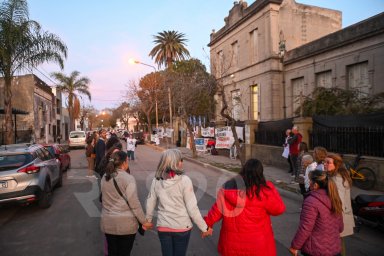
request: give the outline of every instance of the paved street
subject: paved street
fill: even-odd
[[[0,256],[11,256],[80,255],[101,256],[103,251],[103,237],[99,228],[100,205],[97,198],[99,193],[96,180],[86,178],[86,163],[83,150],[71,150],[72,168],[66,173],[63,187],[54,191],[54,202],[51,208],[43,211],[34,205],[24,207],[10,206],[0,207]],[[200,211],[204,214],[209,210],[214,201],[217,188],[228,179],[233,176],[233,174],[206,167],[196,162],[184,161],[186,173],[192,178],[198,200]],[[287,207],[287,211],[281,216],[273,218],[273,223],[278,255],[288,255],[287,250],[297,228],[302,200],[299,195],[290,191],[279,189],[282,197]],[[144,204],[151,179],[160,157],[160,149],[144,145],[139,145],[136,152],[137,160],[130,163],[130,168],[138,183],[140,200]],[[360,232],[347,240],[348,255],[381,255],[384,250],[383,234],[368,227],[363,227]],[[199,231],[194,227],[189,246],[188,255],[217,255],[217,244],[220,227],[220,223],[214,226],[214,236],[201,240]],[[160,244],[155,231],[147,231],[145,237],[137,236],[132,255],[160,255]],[[270,169],[266,168],[266,177],[271,178]]]

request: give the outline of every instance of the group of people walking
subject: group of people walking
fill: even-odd
[[[308,154],[308,148],[306,143],[302,141],[302,137],[296,126],[291,129],[286,131],[285,147],[289,149],[288,159],[291,169],[292,177],[299,183],[300,189],[304,199],[300,219],[299,227],[291,245],[290,252],[294,255],[298,255],[299,249],[303,255],[346,255],[346,251],[344,237],[349,236],[353,234],[353,229],[355,225],[351,203],[351,191],[352,181],[340,155],[328,152],[324,147],[315,147],[312,154]]]
[[[163,152],[151,183],[144,210],[138,196],[136,180],[130,173],[128,153],[124,150],[118,138],[111,138],[105,141],[104,131],[100,131],[99,138],[90,140],[90,145],[94,145],[95,170],[100,176],[102,208],[101,219],[101,230],[105,234],[106,254],[110,256],[121,255],[130,255],[137,232],[141,229],[154,229],[154,218],[156,217],[156,228],[161,247],[162,255],[173,256],[186,255],[193,224],[199,229],[203,238],[212,235],[215,223],[221,221],[220,235],[217,252],[221,255],[277,255],[270,216],[277,216],[284,213],[285,205],[273,183],[265,179],[263,165],[258,159],[248,159],[238,175],[224,183],[218,191],[216,200],[206,215],[202,216],[197,204],[192,181],[184,170],[182,153],[176,149],[168,149]],[[292,255],[316,255],[345,255],[345,248],[342,237],[353,234],[354,223],[350,198],[351,180],[340,156],[328,153],[323,147],[315,147],[313,154],[309,154],[298,128],[293,126],[292,132],[287,140],[289,147],[292,172],[298,181],[301,177],[300,185],[304,199],[300,219],[300,223],[289,250]]]
[[[208,214],[203,217],[198,207],[192,181],[186,174],[183,165],[182,153],[176,149],[169,149],[163,152],[150,187],[146,202],[146,210],[145,214],[138,198],[136,181],[129,171],[128,155],[122,151],[117,151],[110,156],[106,171],[101,181],[102,202],[101,229],[106,235],[109,256],[118,255],[130,255],[139,224],[145,229],[152,229],[155,210],[157,221],[156,227],[161,247],[162,255],[178,256],[186,255],[192,228],[194,223],[200,231],[203,238],[212,235],[214,224],[222,220],[218,250],[221,255],[276,255],[276,249],[270,217],[282,214],[285,210],[285,206],[279,194],[273,184],[264,178],[262,162],[255,159],[248,160],[238,175],[224,184],[218,193],[217,199]]]

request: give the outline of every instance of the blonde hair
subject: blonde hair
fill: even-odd
[[[175,173],[179,175],[183,173],[183,170],[179,168],[179,163],[183,160],[181,151],[177,149],[169,149],[167,150],[166,150],[162,153],[161,158],[156,171],[155,178],[158,179],[164,179],[167,177],[167,173],[171,170],[175,172]]]

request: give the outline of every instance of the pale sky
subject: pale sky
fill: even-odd
[[[153,35],[165,30],[174,30],[184,33],[188,39],[187,47],[192,57],[200,59],[204,64],[208,65],[209,48],[207,47],[212,29],[218,30],[224,26],[224,19],[233,5],[234,0],[140,0],[136,1],[126,0],[112,0],[108,1],[94,0],[28,0],[30,18],[39,22],[44,30],[56,34],[64,41],[68,48],[68,57],[65,63],[65,69],[61,71],[57,65],[44,65],[35,70],[35,74],[52,86],[54,81],[47,78],[51,72],[62,72],[68,75],[75,70],[91,79],[90,89],[92,96],[92,105],[98,109],[117,106],[124,101],[123,92],[127,83],[132,80],[138,80],[147,73],[153,72],[152,68],[146,66],[129,64],[128,59],[133,58],[150,65],[155,65],[153,60],[147,55],[154,46]],[[342,11],[343,28],[363,20],[384,11],[384,0],[296,0],[296,2]],[[247,5],[251,5],[254,1],[249,0]]]

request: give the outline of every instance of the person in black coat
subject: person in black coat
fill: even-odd
[[[107,133],[105,129],[101,129],[99,132],[99,138],[95,146],[95,152],[96,156],[95,161],[95,167],[96,169],[98,165],[105,154],[106,144],[106,137]]]

